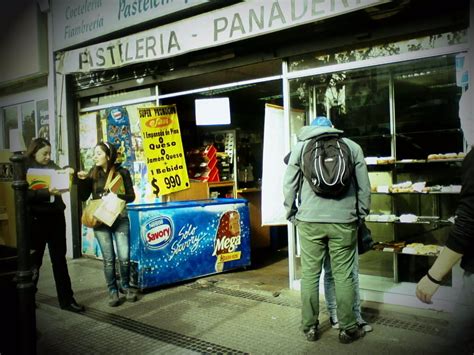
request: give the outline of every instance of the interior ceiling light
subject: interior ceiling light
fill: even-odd
[[[218,95],[224,93],[238,90],[255,86],[255,84],[245,84],[247,85],[233,86],[225,88],[215,89],[205,92],[200,93],[205,96],[211,96]]]

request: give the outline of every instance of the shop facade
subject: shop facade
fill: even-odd
[[[130,35],[106,42],[90,39],[94,43],[77,49],[57,49],[55,61],[57,126],[61,133],[58,141],[64,153],[57,158],[82,168],[90,166],[90,150],[97,140],[107,139],[107,119],[115,114],[127,115],[129,145],[124,147],[131,171],[140,194],[138,203],[157,202],[146,180],[140,139],[138,108],[165,105],[177,105],[184,151],[189,151],[213,144],[229,157],[230,170],[227,178],[221,175],[219,184],[208,183],[204,195],[255,199],[252,218],[261,217],[252,232],[254,247],[270,245],[268,225],[286,225],[278,193],[284,168],[283,157],[295,142],[297,130],[319,114],[325,114],[350,137],[361,145],[368,160],[373,194],[373,205],[370,226],[376,239],[383,248],[361,256],[361,297],[366,300],[423,307],[414,297],[416,283],[434,261],[434,256],[445,240],[456,203],[460,161],[467,149],[459,124],[458,106],[461,96],[467,94],[466,72],[469,68],[470,9],[468,0],[433,10],[426,1],[387,2],[383,1],[341,2],[351,8],[331,9],[329,2],[325,15],[313,10],[312,20],[298,20],[313,1],[238,3]],[[194,100],[227,97],[230,101],[232,124],[225,126],[196,126]],[[79,204],[73,195],[71,199],[72,228],[76,255],[98,253],[90,231],[79,225]],[[298,239],[294,228],[287,226],[289,262],[289,288],[299,289],[299,262]],[[205,27],[207,23],[214,23],[214,42],[180,42],[180,28]],[[461,269],[456,268],[440,293],[439,308],[446,309],[460,284]],[[417,194],[411,185],[424,182],[427,189]],[[399,223],[402,216],[416,216],[414,223]],[[277,27],[276,23],[289,23],[285,14],[292,14],[293,25]],[[425,253],[415,254],[420,244],[427,247]],[[442,157],[442,162],[427,161],[434,155]],[[262,25],[253,33],[246,25]],[[348,32],[348,23],[358,30]],[[394,188],[409,189],[398,194]],[[276,28],[264,27],[273,21]],[[282,11],[286,5],[295,7]],[[275,193],[265,196],[267,190]]]
[[[3,52],[0,62],[0,229],[0,245],[13,248],[17,247],[16,232],[14,194],[11,184],[13,180],[13,171],[10,159],[12,154],[11,149],[21,136],[26,146],[33,137],[40,136],[50,139],[55,133],[50,131],[50,110],[53,110],[51,93],[48,89],[49,75],[48,45],[47,8],[41,7],[35,2],[15,2],[7,6],[2,12],[2,23],[0,27],[0,41]],[[12,138],[10,134],[11,129],[16,130]]]

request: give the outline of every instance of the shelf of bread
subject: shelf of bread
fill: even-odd
[[[461,161],[465,158],[466,154],[467,153],[461,152],[457,153],[448,153],[432,154],[428,155],[427,160],[427,162],[434,162],[453,161]]]
[[[419,164],[437,162],[459,162],[463,160],[466,154],[467,153],[461,152],[457,153],[449,153],[429,154],[426,159],[406,159],[396,160],[393,156],[385,157],[366,157],[365,160],[366,164],[371,166],[378,165],[404,164]]]
[[[378,242],[373,246],[373,250],[392,253],[413,255],[428,256],[438,256],[443,248],[442,246],[432,244],[414,243],[410,243],[408,244],[404,241],[389,241],[387,242]]]
[[[449,217],[451,218],[445,220],[440,218],[439,216],[419,216],[412,214],[403,214],[399,216],[392,214],[370,214],[364,219],[368,222],[379,223],[398,223],[403,224],[407,223],[412,224],[454,224],[454,217]]]
[[[440,185],[426,186],[426,182],[416,182],[407,181],[396,184],[390,185],[385,185],[371,186],[371,192],[374,193],[388,194],[407,193],[436,194],[459,194],[461,190],[461,185]]]

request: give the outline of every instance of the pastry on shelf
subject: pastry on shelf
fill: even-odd
[[[399,219],[401,223],[414,223],[418,221],[418,216],[417,216],[413,214],[403,214],[401,215],[400,215]]]
[[[373,249],[376,250],[388,252],[401,252],[404,247],[405,247],[406,243],[405,241],[389,241],[387,242],[380,242],[374,245]]]
[[[433,154],[429,154],[427,158],[428,161],[439,160],[447,160],[462,159],[465,157],[465,153],[461,152],[459,153],[447,153]]]
[[[390,156],[391,157],[378,157],[377,159],[377,163],[378,165],[393,164],[395,163],[395,158]]]
[[[408,254],[421,255],[438,255],[442,248],[441,246],[432,244],[428,244],[426,245],[422,243],[411,243],[406,245],[407,246],[403,248],[402,253]]]
[[[407,181],[401,183],[395,184],[390,187],[390,192],[395,193],[409,192],[413,192],[413,184],[411,181]]]

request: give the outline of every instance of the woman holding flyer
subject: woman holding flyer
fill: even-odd
[[[101,224],[94,228],[94,234],[99,244],[103,258],[104,266],[104,272],[109,294],[108,303],[112,308],[120,304],[118,292],[120,291],[125,293],[127,301],[135,302],[137,298],[135,291],[129,286],[130,262],[129,229],[129,219],[125,208],[111,226]],[[100,142],[94,149],[93,157],[95,165],[89,172],[81,171],[77,173],[78,179],[79,196],[82,201],[87,200],[92,193],[92,199],[100,199],[110,193],[115,193],[117,197],[128,203],[136,199],[129,171],[116,163],[117,155],[117,149],[113,144],[106,142]],[[115,263],[118,256],[120,276],[120,287],[117,281]],[[118,182],[109,185],[109,181],[115,181],[117,176],[121,177]],[[114,237],[117,249],[117,256],[116,256],[113,243]]]
[[[32,255],[33,279],[36,288],[38,282],[40,269],[46,245],[48,246],[56,287],[58,299],[61,309],[76,312],[83,312],[85,308],[74,300],[66,259],[66,225],[64,213],[65,205],[60,195],[66,190],[59,190],[52,184],[38,184],[31,183],[27,193],[28,221],[28,230],[34,251]],[[51,159],[51,143],[43,138],[37,138],[32,140],[26,152],[26,163],[27,169],[40,169],[61,170]],[[74,172],[71,168],[67,168],[70,175]]]

